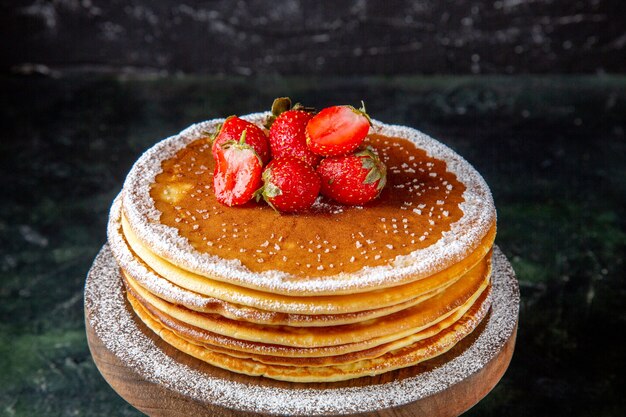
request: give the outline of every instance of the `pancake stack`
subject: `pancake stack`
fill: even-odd
[[[109,215],[108,240],[121,270],[128,299],[139,320],[170,345],[205,362],[234,372],[294,382],[329,382],[373,375],[417,364],[446,352],[476,328],[490,308],[491,252],[496,230],[495,208],[486,183],[468,163],[444,145],[412,129],[375,122],[366,143],[376,149],[388,168],[388,184],[378,199],[362,207],[346,207],[320,197],[308,213],[280,215],[266,205],[252,203],[234,208],[219,205],[211,191],[213,164],[207,131],[212,131],[223,120],[213,120],[193,126],[151,148],[134,165]],[[245,118],[260,125],[266,114],[252,114]]]

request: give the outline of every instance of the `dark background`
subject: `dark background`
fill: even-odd
[[[86,343],[82,311],[84,276],[104,241],[108,209],[133,161],[155,142],[201,120],[268,109],[275,96],[286,95],[312,106],[365,101],[374,119],[413,126],[441,140],[464,156],[481,172],[492,189],[498,210],[498,242],[518,273],[522,296],[518,341],[512,364],[500,384],[467,415],[477,416],[626,416],[624,343],[626,290],[624,260],[626,249],[626,3],[617,0],[383,1],[158,1],[32,0],[0,4],[0,172],[3,198],[0,207],[0,416],[134,416],[140,414],[109,389],[93,364]]]
[[[174,2],[142,0],[129,1],[65,0],[47,1],[36,0],[24,2],[6,2],[2,5],[0,23],[5,33],[6,62],[3,69],[20,73],[39,72],[49,74],[68,71],[117,72],[147,71],[159,73],[260,74],[323,74],[344,75],[443,74],[598,73],[623,73],[626,68],[626,4],[619,0],[502,0],[492,1],[434,0],[412,1],[408,0],[308,1],[301,0],[195,1]]]

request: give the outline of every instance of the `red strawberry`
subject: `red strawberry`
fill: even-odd
[[[316,171],[321,179],[321,194],[346,205],[360,205],[372,200],[378,196],[386,182],[386,168],[370,146],[369,147],[364,150],[351,155],[327,158],[321,161]]]
[[[280,158],[286,156],[292,156],[302,160],[308,164],[314,167],[319,163],[321,157],[308,149],[306,143],[305,129],[308,122],[313,116],[313,114],[297,103],[292,109],[290,98],[277,98],[272,105],[272,115],[268,120],[266,127],[269,127],[269,140],[272,156],[275,158]]]
[[[212,148],[213,157],[217,161],[217,155],[216,150],[224,143],[231,141],[238,142],[243,132],[247,130],[246,137],[246,143],[254,149],[265,165],[271,159],[267,137],[263,130],[257,126],[236,116],[230,116],[222,123],[214,137]]]
[[[320,180],[314,170],[308,165],[301,160],[291,156],[287,156],[282,158],[273,159],[265,169],[262,176],[264,184],[262,188],[257,191],[257,199],[264,198],[266,202],[276,210],[282,212],[293,212],[306,210],[311,207],[319,193],[320,187]]]
[[[368,133],[371,122],[370,116],[366,113],[364,103],[362,108],[358,109],[346,105],[329,107],[322,110],[310,120],[306,127],[306,141],[310,150],[317,154],[325,156],[335,156],[346,155],[352,152],[361,144]]]
[[[216,163],[214,174],[213,183],[216,197],[219,203],[229,206],[240,205],[245,203],[252,199],[256,190],[261,186],[262,162],[260,158],[253,147],[247,144],[247,130],[244,130],[238,142],[230,141],[220,144],[214,149],[216,156]]]

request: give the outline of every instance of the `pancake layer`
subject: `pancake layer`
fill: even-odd
[[[255,376],[262,376],[279,380],[295,382],[333,382],[368,376],[373,376],[393,370],[414,365],[442,354],[446,352],[475,329],[486,315],[490,305],[489,291],[485,291],[473,304],[469,311],[453,323],[442,323],[431,330],[432,336],[373,358],[354,361],[350,360],[337,364],[330,362],[325,366],[319,366],[313,361],[307,363],[303,361],[298,366],[260,362],[258,355],[250,358],[234,356],[205,345],[195,343],[178,335],[152,316],[130,295],[129,300],[138,317],[153,331],[165,341],[177,349],[212,365],[235,372]]]
[[[211,188],[213,163],[206,132],[214,131],[221,118],[192,126],[181,133],[156,144],[137,161],[125,181],[122,204],[125,217],[139,241],[153,253],[182,269],[213,280],[276,294],[310,296],[352,294],[400,285],[427,277],[460,262],[477,249],[495,225],[496,215],[490,191],[481,176],[462,158],[444,145],[413,129],[374,122],[368,142],[377,150],[388,167],[387,184],[380,197],[365,207],[343,207],[321,198],[309,212],[296,215],[279,215],[268,206],[253,203],[233,209],[217,204]],[[244,118],[259,124],[267,114],[254,114]]]
[[[216,204],[211,188],[213,164],[209,144],[203,132],[216,126],[218,119],[192,127],[156,145],[136,162],[111,210],[108,227],[108,241],[121,270],[130,304],[140,320],[169,344],[201,360],[235,372],[289,381],[308,382],[336,381],[381,373],[412,365],[444,353],[478,326],[490,306],[491,252],[496,233],[495,210],[487,185],[471,166],[448,148],[412,129],[376,123],[367,143],[377,149],[389,170],[388,186],[378,199],[364,207],[345,207],[320,198],[310,212],[294,215],[280,215],[264,205],[251,204],[233,209]],[[251,121],[260,122],[262,114],[248,116]]]

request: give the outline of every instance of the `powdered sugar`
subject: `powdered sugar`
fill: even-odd
[[[403,405],[440,392],[476,373],[495,357],[515,331],[519,306],[519,292],[516,278],[508,261],[498,248],[494,246],[492,278],[493,282],[491,314],[485,319],[485,327],[470,346],[457,356],[440,366],[411,377],[383,384],[358,387],[314,388],[305,385],[295,389],[250,384],[212,376],[176,361],[159,349],[152,339],[140,331],[131,313],[126,307],[118,266],[109,248],[105,246],[97,257],[88,275],[85,290],[85,307],[88,322],[104,345],[126,365],[135,369],[150,381],[187,396],[227,408],[253,412],[288,415],[337,415],[370,412]]]
[[[495,210],[490,192],[482,177],[466,161],[444,145],[416,130],[407,127],[386,125],[374,120],[373,133],[406,138],[413,142],[430,156],[446,162],[448,171],[452,172],[466,187],[460,207],[464,214],[438,242],[430,246],[396,258],[391,265],[364,268],[355,273],[306,278],[292,276],[282,271],[274,270],[254,273],[236,260],[228,260],[196,251],[186,239],[180,236],[177,229],[159,223],[160,213],[155,207],[150,194],[150,186],[161,169],[161,162],[174,156],[176,152],[191,142],[203,136],[203,132],[212,130],[223,119],[218,119],[191,126],[179,134],[160,142],[146,152],[132,168],[124,184],[123,209],[137,237],[157,254],[188,270],[246,287],[287,294],[294,293],[314,295],[335,292],[356,292],[378,287],[391,286],[432,274],[457,262],[477,247],[495,221]],[[268,113],[256,113],[243,117],[258,124]],[[316,209],[329,209],[318,201]]]
[[[168,301],[185,306],[192,309],[201,310],[204,306],[212,304],[220,304],[230,315],[250,320],[249,312],[244,308],[251,305],[256,307],[253,314],[256,320],[272,322],[273,311],[283,311],[286,307],[285,302],[267,297],[251,297],[250,295],[234,291],[229,292],[229,298],[238,305],[234,309],[231,304],[220,299],[202,295],[176,285],[156,273],[135,257],[122,234],[120,221],[122,197],[118,195],[111,207],[107,229],[107,234],[109,246],[120,267],[124,269],[131,277],[151,292]],[[328,304],[324,305],[319,305],[291,300],[288,306],[289,310],[294,313],[298,312],[303,314],[296,317],[306,321],[306,316],[313,314],[328,314],[333,306]]]

